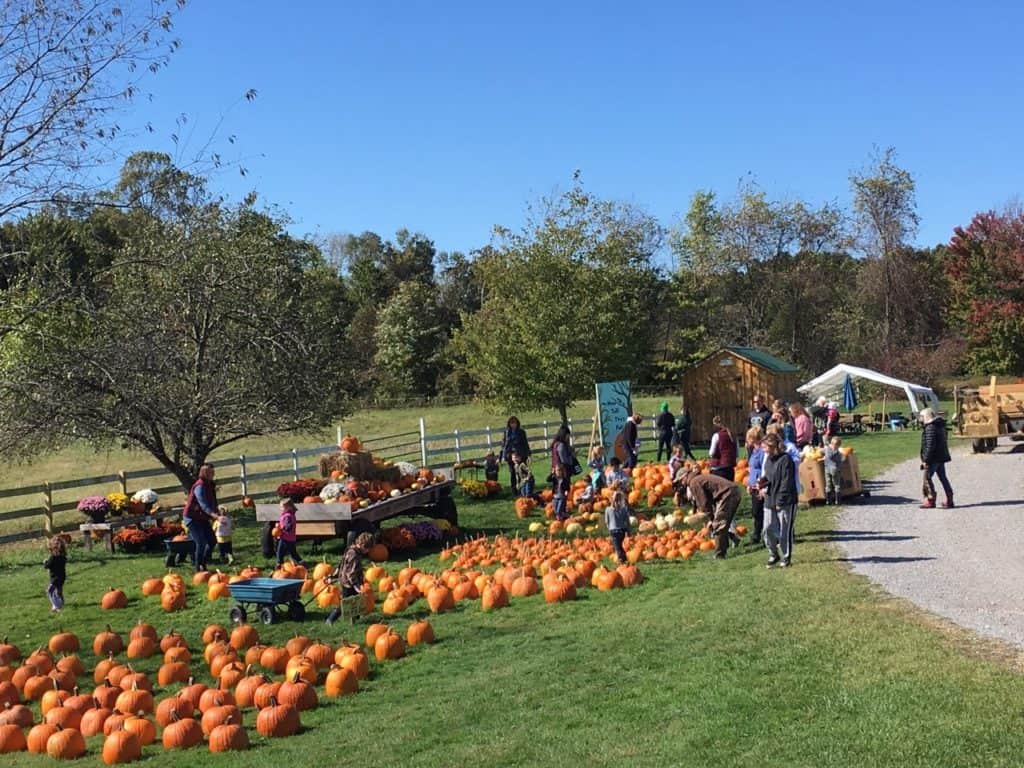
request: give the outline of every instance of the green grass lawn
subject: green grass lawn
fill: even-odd
[[[440,643],[395,662],[372,663],[373,675],[358,695],[331,702],[303,716],[304,734],[270,743],[252,732],[254,748],[244,755],[215,757],[198,750],[176,755],[151,746],[144,751],[146,766],[279,766],[288,761],[305,765],[527,766],[577,764],[592,766],[1018,766],[1024,745],[1024,696],[1017,673],[963,645],[966,633],[942,631],[916,611],[851,575],[831,542],[833,511],[821,507],[800,512],[793,569],[766,572],[764,551],[743,547],[721,563],[706,557],[643,566],[646,583],[630,590],[602,594],[588,588],[574,604],[546,605],[540,596],[514,601],[509,609],[486,615],[473,603],[432,619]],[[138,618],[186,632],[194,651],[205,624],[226,621],[228,602],[208,603],[199,591],[191,591],[189,609],[172,617],[161,613],[153,598],[139,598],[139,582],[164,570],[158,557],[88,555],[76,548],[69,567],[68,608],[57,618],[48,613],[41,551],[7,552],[0,566],[6,592],[0,627],[27,652],[61,627],[77,631],[86,643],[108,622],[125,634]],[[916,453],[917,433],[872,435],[855,441],[865,475]],[[486,502],[459,501],[465,533],[525,530],[505,498]],[[262,638],[280,643],[297,631],[332,642],[362,636],[367,619],[353,627],[326,629],[314,615],[302,626],[287,622],[260,630]],[[98,610],[99,596],[109,585],[123,586],[132,598],[128,609],[114,614]],[[237,546],[243,561],[263,562],[256,547],[254,524],[242,524]],[[3,764],[20,767],[49,762],[45,757],[6,756]],[[425,570],[440,570],[436,553],[423,553],[413,563]],[[426,608],[421,600],[392,625],[402,629]],[[86,764],[98,764],[99,741],[90,743]],[[137,665],[149,672],[157,666],[153,660]],[[403,561],[387,564],[396,573]]]

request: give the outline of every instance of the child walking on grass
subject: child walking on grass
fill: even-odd
[[[51,604],[51,612],[59,612],[64,606],[63,586],[66,580],[66,564],[67,560],[66,541],[63,536],[54,536],[48,543],[48,550],[49,554],[42,566],[48,570],[50,578],[47,594]]]
[[[303,560],[296,550],[297,533],[296,508],[294,502],[290,499],[282,499],[280,503],[280,514],[278,522],[279,535],[276,553],[278,567],[282,566],[286,556],[290,557],[294,563],[304,564]]]
[[[620,564],[627,564],[627,557],[623,546],[623,542],[629,530],[630,509],[627,505],[627,498],[625,492],[617,491],[613,494],[611,502],[605,510],[605,524],[608,529],[617,559]]]
[[[342,600],[359,594],[364,580],[362,560],[373,545],[373,536],[369,533],[364,532],[357,536],[354,542],[345,551],[341,561],[329,578],[337,578],[341,589],[341,596]],[[326,624],[331,625],[341,616],[341,606],[336,606],[326,618]]]

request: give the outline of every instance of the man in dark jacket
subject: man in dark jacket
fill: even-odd
[[[637,466],[638,460],[638,447],[639,443],[638,434],[638,425],[642,422],[642,418],[640,414],[634,414],[627,418],[621,434],[622,447],[625,453],[625,459],[623,462],[623,468],[633,468]]]
[[[665,461],[671,456],[674,428],[675,430],[675,419],[673,415],[669,410],[669,406],[667,402],[660,403],[660,412],[656,419],[655,423],[658,439],[657,461],[662,462],[662,450],[664,447]]]
[[[936,491],[931,478],[937,474],[947,499],[940,505],[944,508],[954,508],[953,490],[946,474],[945,464],[951,461],[948,445],[944,419],[936,415],[931,408],[925,408],[919,414],[919,418],[923,424],[920,453],[921,467],[924,472],[923,487],[924,502],[919,506],[925,509],[936,508]]]
[[[693,461],[697,461],[691,450],[692,419],[688,408],[684,404],[679,415],[676,419],[674,430],[674,440],[673,445],[678,444],[683,446],[683,457]]]

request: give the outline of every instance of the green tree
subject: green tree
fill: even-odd
[[[402,398],[412,396],[430,396],[435,393],[439,369],[438,355],[446,336],[437,302],[437,294],[433,287],[421,282],[411,281],[403,284],[379,313],[375,334],[376,353],[374,359],[374,366],[379,382],[377,393],[388,398]]]
[[[320,426],[338,414],[345,393],[325,382],[342,380],[342,359],[335,353],[331,307],[310,301],[310,293],[320,300],[337,289],[314,247],[287,234],[281,221],[249,204],[229,205],[198,194],[201,179],[187,186],[192,205],[180,200],[157,215],[143,209],[125,213],[125,239],[114,251],[110,268],[99,270],[68,299],[35,314],[5,338],[0,375],[0,447],[9,451],[58,445],[83,438],[102,446],[116,440],[146,449],[187,488],[212,450],[252,435]],[[52,244],[40,239],[33,247],[48,251]]]
[[[526,227],[521,233],[498,228],[498,248],[476,260],[484,295],[480,311],[466,317],[456,342],[480,393],[502,409],[556,408],[564,422],[571,402],[590,393],[595,380],[636,377],[646,364],[650,345],[649,332],[657,274],[651,259],[661,241],[661,230],[651,217],[628,206],[601,200],[584,191],[577,173],[572,189],[556,198],[543,200],[538,210],[530,209]]]

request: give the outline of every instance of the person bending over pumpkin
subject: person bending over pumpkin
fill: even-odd
[[[365,532],[358,535],[352,545],[346,548],[341,561],[335,569],[327,578],[327,582],[337,579],[341,588],[341,599],[343,600],[360,594],[364,579],[362,560],[367,554],[374,543],[374,537],[369,533]],[[336,606],[328,616],[325,623],[331,626],[341,615],[341,606]]]
[[[713,474],[702,474],[691,468],[683,468],[678,475],[676,485],[692,502],[695,508],[709,517],[707,529],[716,542],[716,559],[724,559],[731,541],[730,527],[740,503],[740,489],[734,482]]]

